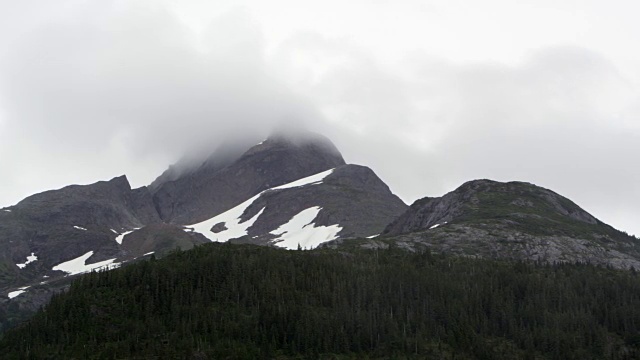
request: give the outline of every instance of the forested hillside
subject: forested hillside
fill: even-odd
[[[57,296],[29,322],[3,335],[0,347],[4,359],[44,358],[111,359],[136,358],[180,359],[333,358],[535,359],[631,359],[640,357],[640,278],[634,273],[582,265],[539,265],[529,262],[510,262],[431,255],[428,251],[412,253],[396,249],[338,251],[334,250],[288,251],[272,248],[223,244],[206,244],[186,252],[176,252],[161,260],[153,259],[108,272],[89,274],[78,279],[67,293]]]

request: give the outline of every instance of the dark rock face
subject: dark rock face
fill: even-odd
[[[262,212],[248,232],[248,236],[233,242],[245,242],[264,245],[270,244],[275,237],[270,233],[304,210],[314,207],[322,208],[313,222],[317,226],[339,225],[342,229],[337,235],[342,238],[349,237],[361,237],[379,234],[387,224],[408,208],[368,167],[355,165],[345,165],[337,168],[320,183],[298,187],[266,191],[247,208],[241,219],[245,221]]]
[[[178,179],[162,183],[156,190],[152,198],[163,221],[175,224],[193,224],[210,218],[231,208],[264,190],[346,164],[344,160],[333,144],[327,139],[318,135],[309,135],[301,139],[294,139],[283,136],[273,136],[262,143],[251,148],[236,160],[230,163],[217,161],[202,164],[200,168]]]
[[[184,250],[188,250],[197,245],[210,242],[205,237],[197,233],[187,232],[183,227],[169,224],[151,224],[133,232],[125,236],[122,243],[122,248],[130,258],[137,258],[153,252],[156,256],[161,256],[176,249]]]
[[[89,251],[94,251],[91,262],[118,257],[121,251],[115,240],[117,233],[146,224],[161,222],[152,203],[150,192],[145,188],[132,190],[126,178],[122,176],[111,180],[83,186],[75,185],[30,196],[0,215],[0,243],[5,250],[0,257],[8,265],[3,274],[14,274],[0,279],[0,286],[8,286],[13,283],[12,278],[31,278],[37,274],[41,276],[48,273],[53,266],[84,254]],[[22,263],[33,252],[39,259],[20,270],[15,264]]]
[[[224,231],[229,229],[224,225],[226,224],[222,222],[216,224],[211,228],[211,232],[216,233],[217,233]]]
[[[126,228],[161,221],[153,206],[148,189],[144,188],[132,190],[125,176],[121,176],[108,181],[104,181],[85,186],[75,185],[69,186],[59,190],[48,191],[28,197],[12,208],[12,213],[23,216],[29,220],[49,224],[89,224],[101,226],[111,226],[117,228]]]

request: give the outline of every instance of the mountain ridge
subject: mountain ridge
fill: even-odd
[[[425,246],[429,247],[432,251],[450,253],[465,256],[541,261],[549,263],[560,262],[580,262],[626,269],[640,269],[640,239],[615,229],[599,220],[568,199],[550,190],[525,182],[500,182],[485,179],[469,181],[441,197],[427,197],[415,201],[407,211],[386,227],[379,238],[362,240],[358,246],[369,247],[388,247],[390,242],[394,242],[412,251]]]
[[[380,231],[407,207],[370,169],[346,164],[338,150],[327,138],[313,133],[291,139],[290,134],[276,134],[255,145],[240,144],[229,149],[222,145],[204,161],[180,174],[165,171],[151,186],[133,189],[125,175],[87,185],[73,185],[32,195],[0,212],[0,245],[7,249],[0,257],[0,293],[12,296],[0,301],[0,308],[13,307],[29,312],[39,308],[54,292],[67,287],[54,285],[70,276],[104,266],[119,266],[150,255],[161,257],[177,248],[186,250],[210,241],[205,235],[213,233],[211,227],[194,232],[184,226],[212,218],[269,189],[288,195],[268,196],[265,216],[249,231],[252,241],[274,246],[276,237],[270,234],[288,223],[288,227],[280,235],[295,243],[308,242],[304,237],[314,237],[307,245],[314,248],[320,242],[342,236],[362,236]],[[332,179],[333,186],[325,184],[293,189],[277,189],[287,184],[294,184],[302,178],[342,167]],[[322,236],[317,231],[325,228],[345,230],[342,234],[333,233]],[[356,213],[358,204],[367,206],[360,216],[345,216],[351,212]],[[243,223],[243,214],[238,214],[236,222]],[[5,319],[0,318],[0,328],[5,326]]]

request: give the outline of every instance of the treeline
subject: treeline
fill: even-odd
[[[78,279],[67,293],[57,296],[27,323],[5,334],[0,342],[2,359],[133,359],[234,359],[287,358],[534,359],[640,359],[640,278],[634,273],[581,265],[544,265],[434,256],[428,252],[412,253],[396,249],[340,252],[331,250],[291,251],[262,247],[222,244],[208,244],[158,260],[154,259],[107,272],[89,274]]]

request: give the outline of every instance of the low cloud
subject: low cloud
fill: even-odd
[[[21,36],[0,40],[9,46],[0,56],[0,106],[2,117],[0,139],[0,166],[8,171],[2,180],[9,188],[22,183],[25,189],[45,190],[44,186],[62,186],[71,182],[92,182],[126,172],[137,185],[146,184],[167,165],[194,147],[213,148],[233,132],[250,132],[262,137],[276,124],[311,121],[318,116],[312,106],[298,97],[272,77],[264,63],[262,33],[246,11],[234,9],[213,20],[201,34],[195,33],[166,8],[149,3],[108,1],[98,5],[69,1],[69,11],[24,28],[16,26]],[[27,8],[20,8],[29,20],[32,15]],[[45,182],[42,178],[43,173],[48,174]],[[17,192],[21,197],[29,194]]]

